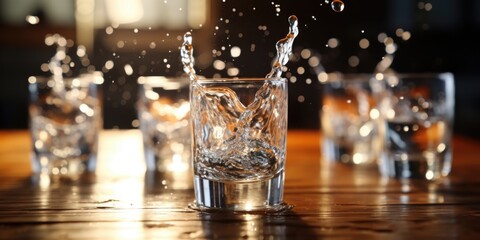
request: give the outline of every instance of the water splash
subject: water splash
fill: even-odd
[[[291,53],[294,40],[298,34],[298,19],[295,15],[291,15],[288,19],[289,23],[289,32],[285,38],[281,39],[276,43],[277,55],[272,65],[271,71],[267,74],[266,78],[280,78],[282,73],[282,68],[288,63],[289,57]],[[183,39],[184,41],[182,45],[180,50],[181,58],[182,63],[184,72],[188,75],[191,81],[196,81],[198,77],[194,68],[195,61],[193,55],[192,36],[190,32],[185,32]]]
[[[181,60],[183,65],[183,69],[185,73],[187,73],[191,81],[196,81],[198,78],[196,74],[196,72],[194,68],[194,63],[195,63],[193,55],[192,36],[190,32],[186,32],[183,37],[184,41],[181,48]]]
[[[389,37],[385,35],[385,36],[382,41],[385,46],[385,54],[382,58],[382,59],[376,66],[374,72],[377,73],[384,73],[393,71],[391,68],[395,55],[396,49],[397,51],[397,46],[393,39],[394,38]]]
[[[288,63],[289,57],[292,51],[292,46],[295,38],[298,34],[298,20],[295,15],[291,15],[288,20],[290,25],[289,28],[289,32],[285,38],[279,40],[276,44],[277,54],[276,58],[273,63],[271,71],[265,76],[268,78],[274,78],[272,77],[281,78],[282,68]]]
[[[45,37],[45,41],[46,45],[50,46],[55,45],[57,46],[55,55],[51,59],[48,65],[49,69],[53,76],[52,77],[55,83],[53,88],[54,92],[61,96],[61,97],[65,95],[65,90],[63,78],[62,61],[66,58],[67,44],[67,40],[62,36],[58,34],[54,34],[54,35]]]

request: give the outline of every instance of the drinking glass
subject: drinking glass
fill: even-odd
[[[380,156],[383,145],[383,133],[382,124],[379,111],[376,105],[375,96],[370,85],[373,75],[367,74],[349,74],[331,73],[322,83],[322,105],[320,113],[321,124],[321,128],[323,136],[322,147],[322,156],[325,160],[354,165],[374,165]]]
[[[102,127],[101,101],[98,97],[99,75],[91,73],[72,78],[55,79],[51,77],[29,77],[29,91],[30,95],[29,112],[29,119],[32,144],[32,168],[34,173],[55,178],[64,178],[77,179],[84,171],[94,172],[96,164],[98,137],[99,131]]]
[[[219,210],[247,212],[256,211],[279,211],[289,207],[283,202],[284,179],[284,170],[286,154],[287,120],[287,79],[279,78],[221,79],[202,79],[191,81],[190,88],[191,118],[193,134],[193,155],[195,202],[191,204],[192,208],[202,210]]]
[[[143,76],[138,79],[139,87],[139,92],[137,106],[141,132],[143,136],[144,149],[148,178],[155,178],[159,177],[163,180],[168,181],[170,186],[175,186],[175,188],[191,188],[193,182],[191,174],[191,134],[189,121],[190,117],[189,88],[189,80],[185,78],[170,78],[159,76]]]
[[[381,172],[386,176],[397,178],[413,178],[435,180],[448,175],[451,171],[452,157],[452,147],[451,142],[453,130],[454,102],[454,76],[450,73],[421,73],[417,74],[390,74],[381,79],[385,84],[385,107],[384,111],[386,130],[385,140],[386,144],[380,167]]]

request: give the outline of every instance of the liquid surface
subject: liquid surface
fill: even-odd
[[[227,87],[215,85],[202,85],[193,82],[192,89],[192,108],[197,109],[192,114],[195,138],[195,157],[194,161],[195,173],[209,179],[216,180],[252,180],[265,178],[271,176],[281,169],[285,160],[286,112],[286,82],[282,80],[275,80],[263,83],[261,80],[258,84],[262,87],[256,92],[255,100],[246,107],[240,102],[236,92]]]

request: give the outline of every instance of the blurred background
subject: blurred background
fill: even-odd
[[[28,77],[34,75],[49,75],[47,64],[55,52],[55,46],[46,46],[45,38],[57,33],[69,39],[70,70],[65,70],[66,76],[88,71],[102,71],[105,80],[103,85],[104,127],[126,129],[138,127],[135,104],[137,95],[137,77],[151,75],[174,76],[182,75],[179,51],[185,31],[192,31],[197,73],[209,77],[263,77],[269,72],[275,53],[275,43],[288,33],[288,16],[294,14],[298,17],[300,33],[294,43],[293,55],[284,76],[289,79],[289,128],[319,128],[320,85],[317,77],[319,72],[371,72],[386,53],[384,39],[389,36],[396,44],[392,69],[398,72],[452,72],[455,76],[456,98],[455,133],[480,138],[480,93],[480,68],[479,63],[480,1],[470,0],[372,0],[366,1],[344,0],[344,11],[336,12],[326,0],[266,1],[244,0],[83,0],[1,0],[0,5],[0,129],[28,129]]]

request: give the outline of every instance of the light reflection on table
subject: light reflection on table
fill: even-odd
[[[370,239],[416,239],[447,238],[478,239],[480,232],[478,228],[480,193],[480,172],[478,141],[456,137],[454,143],[454,170],[449,178],[435,184],[423,182],[405,182],[380,177],[376,168],[355,168],[321,161],[319,133],[311,131],[290,131],[288,137],[286,170],[285,201],[295,206],[292,210],[278,214],[248,214],[200,213],[187,207],[194,199],[192,186],[175,185],[173,180],[166,175],[145,172],[140,132],[136,130],[105,130],[100,135],[100,149],[96,174],[87,175],[74,182],[52,182],[46,186],[39,186],[36,178],[31,176],[29,163],[30,141],[27,131],[6,131],[0,132],[0,205],[0,238],[11,239],[58,239],[77,238],[100,239],[136,239],[149,238],[172,239],[236,239],[240,238],[267,239],[312,239],[347,238]],[[176,177],[186,182],[193,182],[181,177]]]

